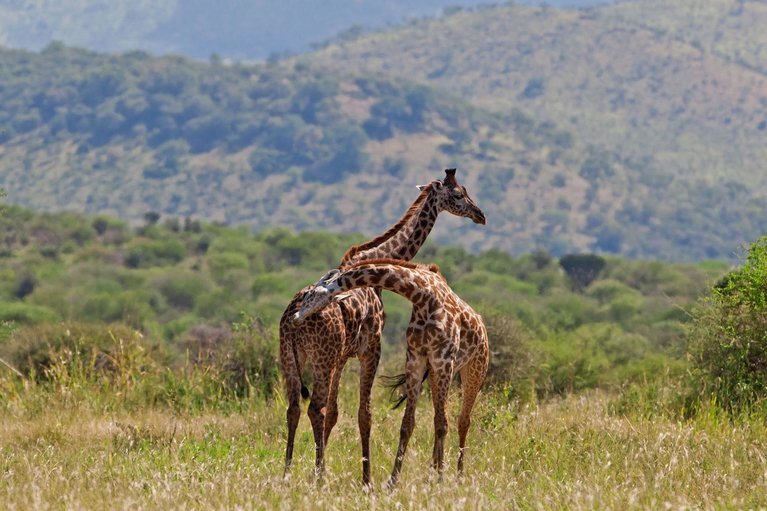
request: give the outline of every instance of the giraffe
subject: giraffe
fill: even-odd
[[[410,300],[413,305],[411,320],[407,330],[406,408],[401,427],[399,445],[389,483],[390,487],[395,485],[398,479],[406,449],[415,424],[415,407],[422,383],[428,373],[432,393],[435,432],[432,464],[441,476],[443,465],[444,440],[448,429],[446,407],[449,385],[455,371],[461,374],[463,400],[458,422],[459,445],[458,472],[462,474],[467,433],[471,422],[471,412],[488,368],[489,350],[486,328],[480,315],[454,293],[435,265],[425,265],[389,259],[364,260],[340,270],[330,270],[304,298],[301,309],[293,315],[293,321],[300,324],[305,318],[333,301],[335,296],[356,288],[373,287],[392,291]]]
[[[360,402],[358,412],[358,423],[362,448],[362,477],[364,485],[370,485],[370,461],[369,440],[371,424],[370,395],[380,356],[380,343],[384,314],[379,292],[369,288],[355,289],[299,324],[292,322],[290,318],[300,309],[303,298],[314,286],[307,286],[297,293],[284,311],[280,323],[280,360],[286,386],[288,406],[286,415],[288,434],[285,459],[285,473],[287,477],[292,461],[295,433],[300,417],[300,397],[310,397],[301,380],[302,369],[308,361],[312,365],[313,389],[307,413],[312,426],[315,444],[315,469],[320,476],[324,469],[324,449],[338,416],[337,399],[341,372],[348,359],[356,356],[360,363]],[[431,231],[440,212],[445,211],[457,216],[466,217],[478,224],[486,224],[485,216],[468,195],[467,191],[455,178],[456,169],[446,169],[444,178],[418,187],[421,192],[399,221],[382,234],[365,243],[351,247],[344,255],[339,267],[343,268],[358,261],[381,257],[408,260],[415,256]]]

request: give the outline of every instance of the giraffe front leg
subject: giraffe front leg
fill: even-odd
[[[421,385],[427,365],[425,357],[417,356],[408,351],[408,359],[406,367],[406,408],[401,425],[399,445],[391,475],[387,483],[388,488],[393,488],[397,484],[410,437],[413,431],[415,424],[415,413],[417,401],[421,390]]]

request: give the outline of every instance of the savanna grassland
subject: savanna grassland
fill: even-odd
[[[423,403],[399,488],[391,492],[382,488],[396,449],[400,413],[390,411],[382,396],[375,400],[372,450],[374,490],[364,493],[359,483],[360,465],[352,380],[344,383],[342,414],[328,449],[326,482],[318,486],[313,477],[313,441],[306,417],[300,425],[292,478],[282,479],[285,404],[279,400],[250,399],[239,403],[236,410],[109,409],[54,392],[46,396],[25,395],[0,418],[2,480],[0,495],[6,509],[251,509],[359,509],[363,508],[448,509],[658,509],[707,508],[752,509],[767,506],[767,434],[762,418],[733,420],[715,411],[687,420],[656,414],[617,413],[613,396],[593,392],[523,407],[505,403],[492,391],[484,393],[475,412],[466,474],[457,480],[454,468],[456,438],[450,434],[447,454],[452,463],[440,483],[429,467],[431,446],[430,407]],[[457,415],[456,396],[452,398],[451,416]]]
[[[466,473],[460,481],[455,475],[456,443],[453,423],[446,453],[450,464],[441,483],[429,468],[432,434],[429,392],[425,389],[399,488],[390,492],[383,488],[396,449],[401,411],[391,411],[388,388],[374,387],[372,454],[374,491],[362,491],[356,416],[356,366],[351,363],[342,380],[341,415],[328,447],[326,480],[321,486],[313,479],[313,437],[305,415],[300,423],[292,476],[287,482],[282,477],[285,436],[285,408],[276,359],[276,320],[295,287],[316,277],[334,259],[355,239],[324,233],[296,235],[284,230],[251,234],[241,229],[150,215],[137,228],[106,217],[38,214],[10,206],[4,210],[0,350],[0,500],[8,509],[270,509],[274,508],[545,509],[761,508],[767,505],[767,459],[761,346],[767,242],[757,241],[737,271],[719,263],[675,264],[594,257],[554,259],[543,251],[517,258],[495,251],[472,255],[459,248],[428,245],[420,256],[438,262],[456,290],[486,316],[492,351],[491,371],[473,416]],[[401,335],[409,308],[386,297],[389,316],[381,374],[398,373],[402,363]],[[450,399],[450,420],[457,416],[461,392],[455,386]],[[578,260],[595,271],[571,272]]]

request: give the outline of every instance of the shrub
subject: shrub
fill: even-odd
[[[180,273],[170,275],[159,283],[159,290],[170,305],[182,309],[190,309],[194,308],[198,297],[209,290],[210,286],[208,282],[199,276],[192,274]]]
[[[193,363],[205,373],[211,374],[219,386],[222,397],[243,398],[255,394],[271,398],[277,385],[279,373],[278,356],[278,338],[260,320],[242,315],[240,322],[233,323],[232,328],[207,325],[198,325],[190,329],[186,337],[180,344],[189,354]]]
[[[504,314],[494,313],[484,317],[488,333],[488,339],[491,352],[487,378],[488,383],[504,386],[507,390],[507,394],[524,400],[532,397],[533,359],[529,346],[528,336],[519,322]]]
[[[171,265],[179,262],[185,258],[187,251],[185,246],[180,240],[169,238],[171,239],[145,241],[138,244],[129,249],[125,257],[125,265],[130,268],[143,268],[155,266]]]
[[[207,257],[208,266],[215,280],[220,283],[224,281],[228,273],[237,270],[247,270],[249,266],[248,258],[243,254],[235,252],[223,252],[219,253],[211,254]]]
[[[42,306],[28,304],[20,302],[0,302],[0,321],[5,322],[12,322],[24,324],[36,324],[57,320],[57,315],[52,309]]]
[[[151,351],[138,332],[122,325],[96,325],[73,322],[65,322],[23,327],[13,332],[8,342],[2,346],[2,358],[10,361],[22,374],[45,380],[53,380],[62,378],[66,370],[69,377],[73,377],[72,371],[78,370],[83,378],[93,378],[103,374],[113,380],[123,380],[137,376],[151,364],[147,354]]]
[[[688,337],[690,353],[695,370],[694,374],[696,386],[702,398],[711,398],[730,411],[742,410],[766,401],[767,385],[767,236],[763,236],[751,245],[744,265],[721,280],[713,289],[711,295],[701,300],[693,313],[694,318]]]

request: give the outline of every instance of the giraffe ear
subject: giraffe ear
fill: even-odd
[[[329,271],[317,282],[316,286],[321,286],[336,278],[341,272],[337,269],[333,269]]]
[[[418,185],[416,186],[419,191],[423,191],[427,186],[428,185]]]

